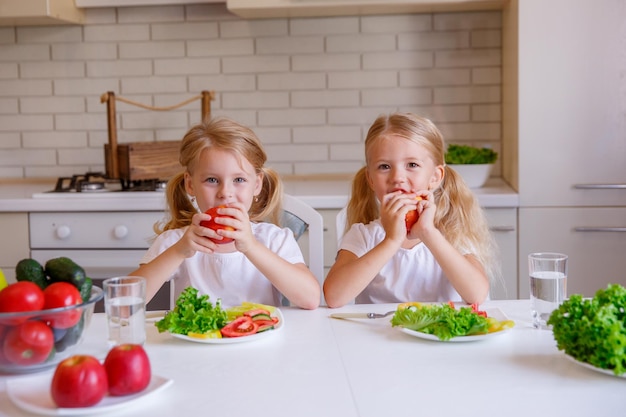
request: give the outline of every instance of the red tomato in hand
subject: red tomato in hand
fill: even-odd
[[[44,322],[34,320],[27,321],[12,328],[7,332],[4,339],[3,348],[4,356],[9,362],[20,365],[30,365],[42,363],[47,359],[52,351],[54,344],[54,338],[52,330]]]
[[[405,221],[407,232],[408,233],[409,233],[413,225],[418,221],[419,215],[417,211],[418,210],[411,210],[406,214]],[[416,196],[417,201],[422,200],[422,198],[418,196],[417,198]]]
[[[40,287],[29,281],[19,281],[8,286],[0,291],[0,312],[14,312],[37,311],[43,309],[44,305],[44,294]]]
[[[201,221],[200,225],[214,230],[216,231],[221,229],[226,230],[233,231],[234,228],[220,224],[216,223],[215,220],[218,217],[233,217],[231,216],[226,216],[218,214],[217,211],[220,208],[226,208],[225,204],[220,206],[209,208],[205,213],[210,215],[211,219],[207,221]],[[220,244],[224,244],[229,243],[233,241],[233,239],[224,237],[220,240],[211,238],[208,238],[215,243]]]
[[[149,359],[145,351],[141,345],[135,344],[124,344],[113,347],[108,353],[104,363],[109,385],[109,392],[111,396],[121,396],[133,394],[142,391],[149,385],[151,378],[151,367]]]
[[[74,355],[64,360],[57,365],[51,384],[51,394],[54,401],[58,407],[68,408],[87,407],[92,406],[100,402],[107,392],[108,386],[106,371],[104,367],[97,358],[89,355]]]
[[[79,290],[73,285],[67,282],[56,282],[46,287],[44,291],[44,309],[49,309],[72,306],[83,303]],[[44,317],[48,320],[53,328],[65,329],[74,326],[80,320],[82,312],[82,308],[79,308],[68,311],[53,313]]]

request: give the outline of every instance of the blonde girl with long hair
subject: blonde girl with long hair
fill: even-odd
[[[484,214],[472,192],[466,185],[458,173],[445,164],[445,144],[442,134],[430,120],[408,113],[395,113],[378,117],[369,129],[365,142],[366,165],[354,176],[351,196],[347,208],[347,231],[342,239],[335,263],[330,270],[324,284],[324,296],[329,307],[338,307],[353,301],[357,303],[389,303],[415,301],[435,302],[462,301],[469,303],[481,303],[488,298],[491,280],[498,277],[497,248],[489,231]],[[416,209],[418,221],[407,231],[406,215]]]
[[[302,254],[290,229],[277,226],[282,212],[282,184],[276,172],[264,166],[267,158],[259,140],[252,130],[226,118],[215,118],[192,127],[182,139],[179,161],[184,171],[170,180],[166,190],[170,221],[155,229],[158,235],[132,275],[144,276],[147,280],[147,300],[151,299],[166,281],[173,280],[177,295],[188,286],[196,287],[200,294],[208,294],[211,300],[221,299],[224,306],[234,306],[246,301],[280,306],[283,295],[294,305],[306,309],[316,309],[319,304],[321,290],[318,281],[305,264]],[[214,229],[202,226],[201,222],[212,219],[205,210],[219,206],[214,222],[225,227]],[[225,239],[233,241],[228,243],[218,242]]]

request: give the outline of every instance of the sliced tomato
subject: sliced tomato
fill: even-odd
[[[258,329],[258,324],[251,319],[250,317],[246,316],[242,316],[233,321],[220,330],[224,337],[238,337],[250,335],[256,333]]]

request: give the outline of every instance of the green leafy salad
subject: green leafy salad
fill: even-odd
[[[558,348],[579,361],[591,364],[596,367],[613,371],[617,376],[626,373],[626,288],[617,284],[611,284],[605,289],[598,290],[592,299],[585,299],[579,294],[573,295],[561,304],[557,310],[553,311],[547,323],[553,327],[553,332]]]
[[[420,332],[434,335],[441,340],[446,341],[458,336],[466,336],[480,334],[485,334],[489,332],[490,322],[484,315],[477,314],[475,309],[470,307],[462,307],[458,310],[449,304],[431,304],[433,305],[411,306],[404,308],[399,308],[395,313],[391,321],[392,326],[398,326]]]
[[[497,159],[498,153],[488,148],[478,148],[466,145],[456,145],[452,144],[448,146],[445,156],[445,160],[446,164],[489,164],[494,163]]]
[[[159,320],[155,324],[159,332],[167,332],[186,335],[189,333],[204,333],[214,330],[218,330],[225,326],[227,322],[227,314],[222,308],[220,299],[217,300],[214,305],[210,302],[208,295],[198,295],[198,290],[192,287],[186,287],[176,300],[174,309],[166,314],[163,319]]]

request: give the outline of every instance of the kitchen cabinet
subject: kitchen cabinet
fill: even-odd
[[[609,281],[617,279],[626,284],[625,276],[615,277],[615,271],[622,271],[625,263],[622,253],[626,240],[626,65],[623,58],[626,54],[625,32],[626,8],[622,0],[608,0],[573,2],[566,0],[518,0],[518,101],[519,199],[520,203],[519,256],[520,298],[528,297],[527,253],[538,251],[555,251],[567,253],[571,259],[568,281],[568,294],[580,292],[589,297]],[[588,227],[611,231],[581,231]]]
[[[626,206],[626,92],[625,33],[626,10],[623,0],[608,0],[572,2],[568,0],[519,0],[519,190],[520,206]],[[623,188],[601,187],[608,184],[621,184]]]
[[[15,282],[15,267],[20,260],[30,257],[28,234],[28,215],[25,213],[0,213],[0,230],[2,230],[2,238],[0,241],[0,268],[3,272],[9,283]]]
[[[193,4],[216,3],[226,3],[226,0],[75,0],[76,6],[82,8],[105,7],[120,7],[137,6],[178,5]]]
[[[551,251],[567,254],[569,258],[568,263],[567,294],[582,294],[587,297],[593,296],[598,289],[604,288],[610,283],[617,283],[626,286],[626,258],[623,253],[626,246],[626,207],[600,207],[596,208],[520,208],[519,216],[520,239],[519,243],[520,269],[525,274],[520,276],[520,292],[527,296],[529,291],[527,255],[532,252]]]
[[[84,12],[75,5],[73,0],[32,0],[28,1],[18,0],[3,0],[0,3],[0,26],[56,25],[77,24],[82,24],[84,21]]]

